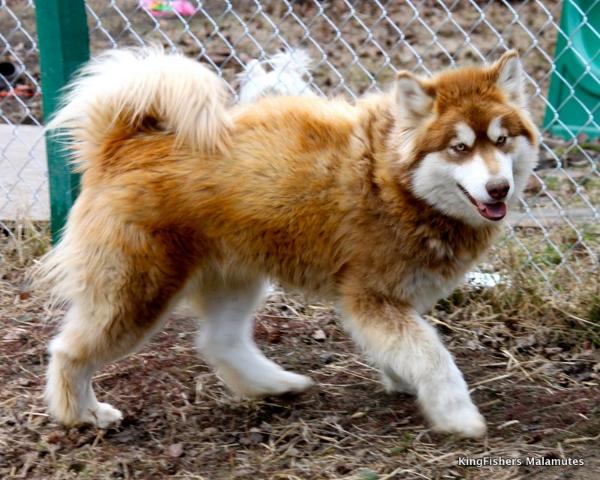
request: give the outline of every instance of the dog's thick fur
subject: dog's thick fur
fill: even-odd
[[[169,310],[180,298],[191,301],[203,321],[198,347],[233,392],[250,397],[304,390],[312,384],[310,378],[286,371],[262,355],[252,340],[252,314],[269,279],[316,294],[339,305],[345,327],[380,369],[387,389],[415,393],[426,416],[436,429],[475,437],[485,434],[485,422],[470,399],[466,383],[433,329],[420,315],[455,287],[498,232],[503,205],[491,203],[484,184],[502,174],[511,187],[504,200],[512,204],[522,189],[536,159],[536,132],[525,109],[521,63],[512,51],[490,66],[451,70],[425,80],[401,71],[392,92],[350,102],[313,97],[270,97],[248,105],[227,107],[224,86],[214,74],[191,60],[154,51],[112,51],[85,67],[51,126],[67,133],[78,170],[83,174],[81,193],[71,212],[63,239],[41,264],[39,273],[70,306],[60,334],[51,342],[46,393],[50,413],[64,425],[87,421],[103,427],[121,418],[120,411],[96,400],[90,381],[97,368],[135,350],[160,327]]]

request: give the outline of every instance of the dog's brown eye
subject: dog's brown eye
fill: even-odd
[[[502,135],[498,137],[496,143],[497,146],[502,146],[506,144],[507,140],[507,136],[503,135]]]
[[[461,153],[465,152],[468,148],[466,144],[462,143],[460,143],[453,146],[452,145],[452,149],[456,152]]]

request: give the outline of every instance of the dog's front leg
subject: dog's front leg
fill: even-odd
[[[466,383],[450,354],[443,345],[434,328],[423,319],[415,310],[404,304],[370,296],[364,292],[359,295],[347,296],[343,302],[344,322],[355,340],[388,377],[396,378],[410,390],[416,393],[423,412],[437,431],[457,433],[467,437],[482,437],[486,431],[485,420],[471,400]]]

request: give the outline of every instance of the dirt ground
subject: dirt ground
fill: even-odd
[[[503,284],[485,290],[463,287],[437,306],[428,319],[437,326],[472,389],[473,396],[488,421],[489,435],[477,442],[431,432],[410,395],[386,395],[375,372],[345,334],[332,307],[294,294],[275,291],[256,316],[258,342],[268,356],[290,369],[311,375],[317,386],[303,395],[252,402],[234,399],[194,350],[195,321],[183,308],[172,315],[165,329],[137,354],[104,368],[95,379],[98,396],[123,410],[125,417],[120,427],[104,430],[88,427],[63,429],[46,416],[42,396],[47,341],[57,329],[63,309],[47,307],[45,293],[32,290],[25,276],[29,266],[49,247],[46,224],[10,223],[0,236],[0,478],[53,479],[86,478],[293,479],[580,479],[600,479],[600,291],[597,256],[600,251],[600,225],[584,218],[573,227],[553,225],[544,232],[536,222],[526,221],[498,245],[483,268],[503,274]],[[136,0],[89,1],[92,51],[97,52],[114,45],[138,45],[138,39],[176,45],[189,55],[213,62],[235,89],[242,62],[276,51],[286,43],[306,46],[317,60],[314,81],[326,94],[355,94],[386,83],[392,76],[391,62],[397,67],[435,70],[449,63],[445,49],[460,62],[478,60],[474,49],[463,45],[462,28],[484,55],[492,57],[502,49],[496,29],[508,45],[520,48],[527,72],[546,92],[551,53],[557,32],[548,21],[548,11],[558,21],[561,2],[446,2],[455,24],[434,0],[413,1],[421,14],[418,18],[408,2],[387,2],[390,22],[382,18],[376,2],[352,2],[354,15],[343,1],[311,2],[233,2],[233,11],[218,1],[203,2],[204,12],[218,20],[219,29],[202,13],[191,19],[187,27],[177,19],[154,21],[136,9]],[[548,210],[558,203],[567,208],[584,209],[600,201],[597,143],[573,148],[573,143],[548,138],[538,174],[546,186],[532,182],[526,197],[531,208]],[[41,120],[37,51],[24,32],[35,33],[33,9],[23,0],[7,0],[14,16],[0,7],[0,31],[13,46],[0,59],[20,58],[28,70],[14,82],[33,92],[27,97],[0,97],[3,122],[34,123]],[[581,459],[584,466],[462,466],[462,458],[534,458],[547,463]],[[533,97],[533,114],[540,121],[544,104],[540,97]],[[484,9],[487,22],[483,22],[474,4]],[[435,31],[444,49],[431,42]]]
[[[22,228],[21,239],[3,236],[0,245],[0,315],[2,322],[0,340],[0,477],[36,479],[94,478],[299,479],[419,479],[428,478],[511,479],[524,478],[593,480],[600,475],[600,303],[597,271],[582,257],[579,273],[584,281],[576,287],[550,291],[509,245],[494,253],[493,269],[504,274],[504,284],[486,290],[463,287],[437,306],[429,320],[436,324],[469,383],[475,400],[488,420],[489,434],[483,441],[465,440],[431,432],[410,396],[385,394],[376,374],[344,333],[332,308],[301,297],[275,291],[256,315],[256,339],[267,355],[288,368],[312,376],[317,385],[305,394],[252,402],[234,399],[194,350],[194,336],[198,326],[184,308],[172,315],[166,328],[136,355],[103,368],[96,378],[98,396],[123,410],[125,417],[120,427],[104,430],[88,427],[64,429],[48,418],[41,399],[48,341],[64,311],[47,307],[43,292],[32,291],[24,276],[28,267],[47,246],[47,237],[36,229]],[[584,466],[461,466],[460,458],[491,458],[537,458],[539,462],[583,460]]]

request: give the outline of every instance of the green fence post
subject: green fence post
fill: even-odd
[[[564,0],[562,8],[560,27],[562,33],[558,34],[555,50],[555,69],[552,74],[544,123],[544,128],[551,133],[569,140],[574,136],[584,134],[591,139],[600,138],[600,110],[597,106],[600,102],[600,58],[598,54],[598,28],[600,24],[600,3],[596,0]]]
[[[89,40],[84,0],[37,0],[36,5],[36,15],[42,84],[44,118],[48,120],[57,108],[62,88],[68,83],[72,75],[89,57]],[[67,152],[61,147],[60,142],[48,134],[46,140],[50,195],[52,239],[54,243],[58,241],[70,209],[77,196],[79,188],[79,177],[71,171]]]

